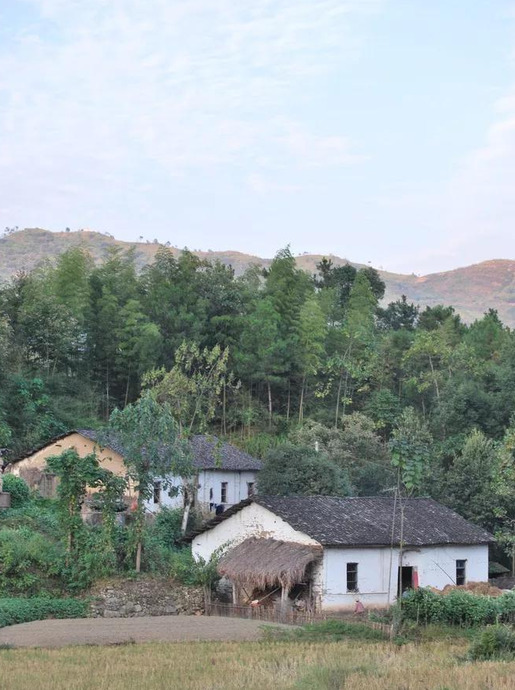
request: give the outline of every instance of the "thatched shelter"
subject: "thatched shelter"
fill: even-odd
[[[262,538],[248,538],[228,552],[220,561],[218,568],[219,573],[227,577],[236,585],[240,587],[249,587],[264,590],[269,587],[279,586],[288,590],[294,585],[302,581],[310,564],[322,558],[323,553],[322,547]]]

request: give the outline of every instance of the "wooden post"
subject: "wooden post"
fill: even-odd
[[[232,586],[232,595],[233,605],[237,605],[238,603],[238,594],[237,587],[235,583],[233,583]]]
[[[285,618],[287,613],[288,605],[288,599],[290,588],[283,585],[281,589],[281,593],[280,614],[281,618]]]

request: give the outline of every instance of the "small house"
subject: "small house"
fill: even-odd
[[[182,508],[184,500],[183,488],[186,481],[196,487],[195,502],[203,511],[220,512],[254,494],[261,462],[238,448],[211,435],[194,435],[190,441],[194,476],[186,480],[179,477],[155,477],[153,497],[146,504],[147,512],[157,512],[161,507]],[[128,474],[124,459],[124,447],[114,437],[110,438],[108,445],[101,443],[97,431],[83,429],[70,432],[53,439],[25,456],[12,461],[5,470],[23,478],[31,488],[38,490],[44,497],[56,496],[57,478],[47,470],[46,459],[72,448],[82,457],[95,452],[102,466],[120,477]],[[168,492],[167,486],[175,487],[176,491]],[[129,486],[128,497],[133,493]]]
[[[352,609],[358,599],[364,606],[379,607],[389,604],[409,588],[431,586],[439,589],[449,584],[464,584],[470,581],[488,581],[488,545],[494,538],[483,529],[472,524],[453,511],[431,499],[413,498],[397,501],[388,497],[274,497],[256,495],[242,502],[210,520],[188,537],[195,558],[207,560],[214,554],[222,554],[218,571],[232,582],[234,603],[248,603],[254,600],[263,600],[273,592],[280,592],[283,602],[303,601],[303,606],[313,610]]]

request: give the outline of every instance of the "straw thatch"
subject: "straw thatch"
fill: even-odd
[[[282,541],[271,539],[249,538],[229,551],[221,560],[218,566],[219,573],[227,577],[237,585],[263,589],[279,585],[290,588],[295,584],[301,582],[304,577],[308,565],[322,557],[322,547]]]

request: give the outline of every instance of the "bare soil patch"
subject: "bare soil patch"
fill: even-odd
[[[105,619],[97,618],[37,621],[4,628],[0,630],[0,645],[8,645],[14,647],[38,647],[51,648],[75,645],[108,645],[156,641],[160,642],[197,641],[251,641],[259,639],[262,634],[262,625],[261,621],[215,617],[174,615],[170,616],[145,617],[121,619]]]

